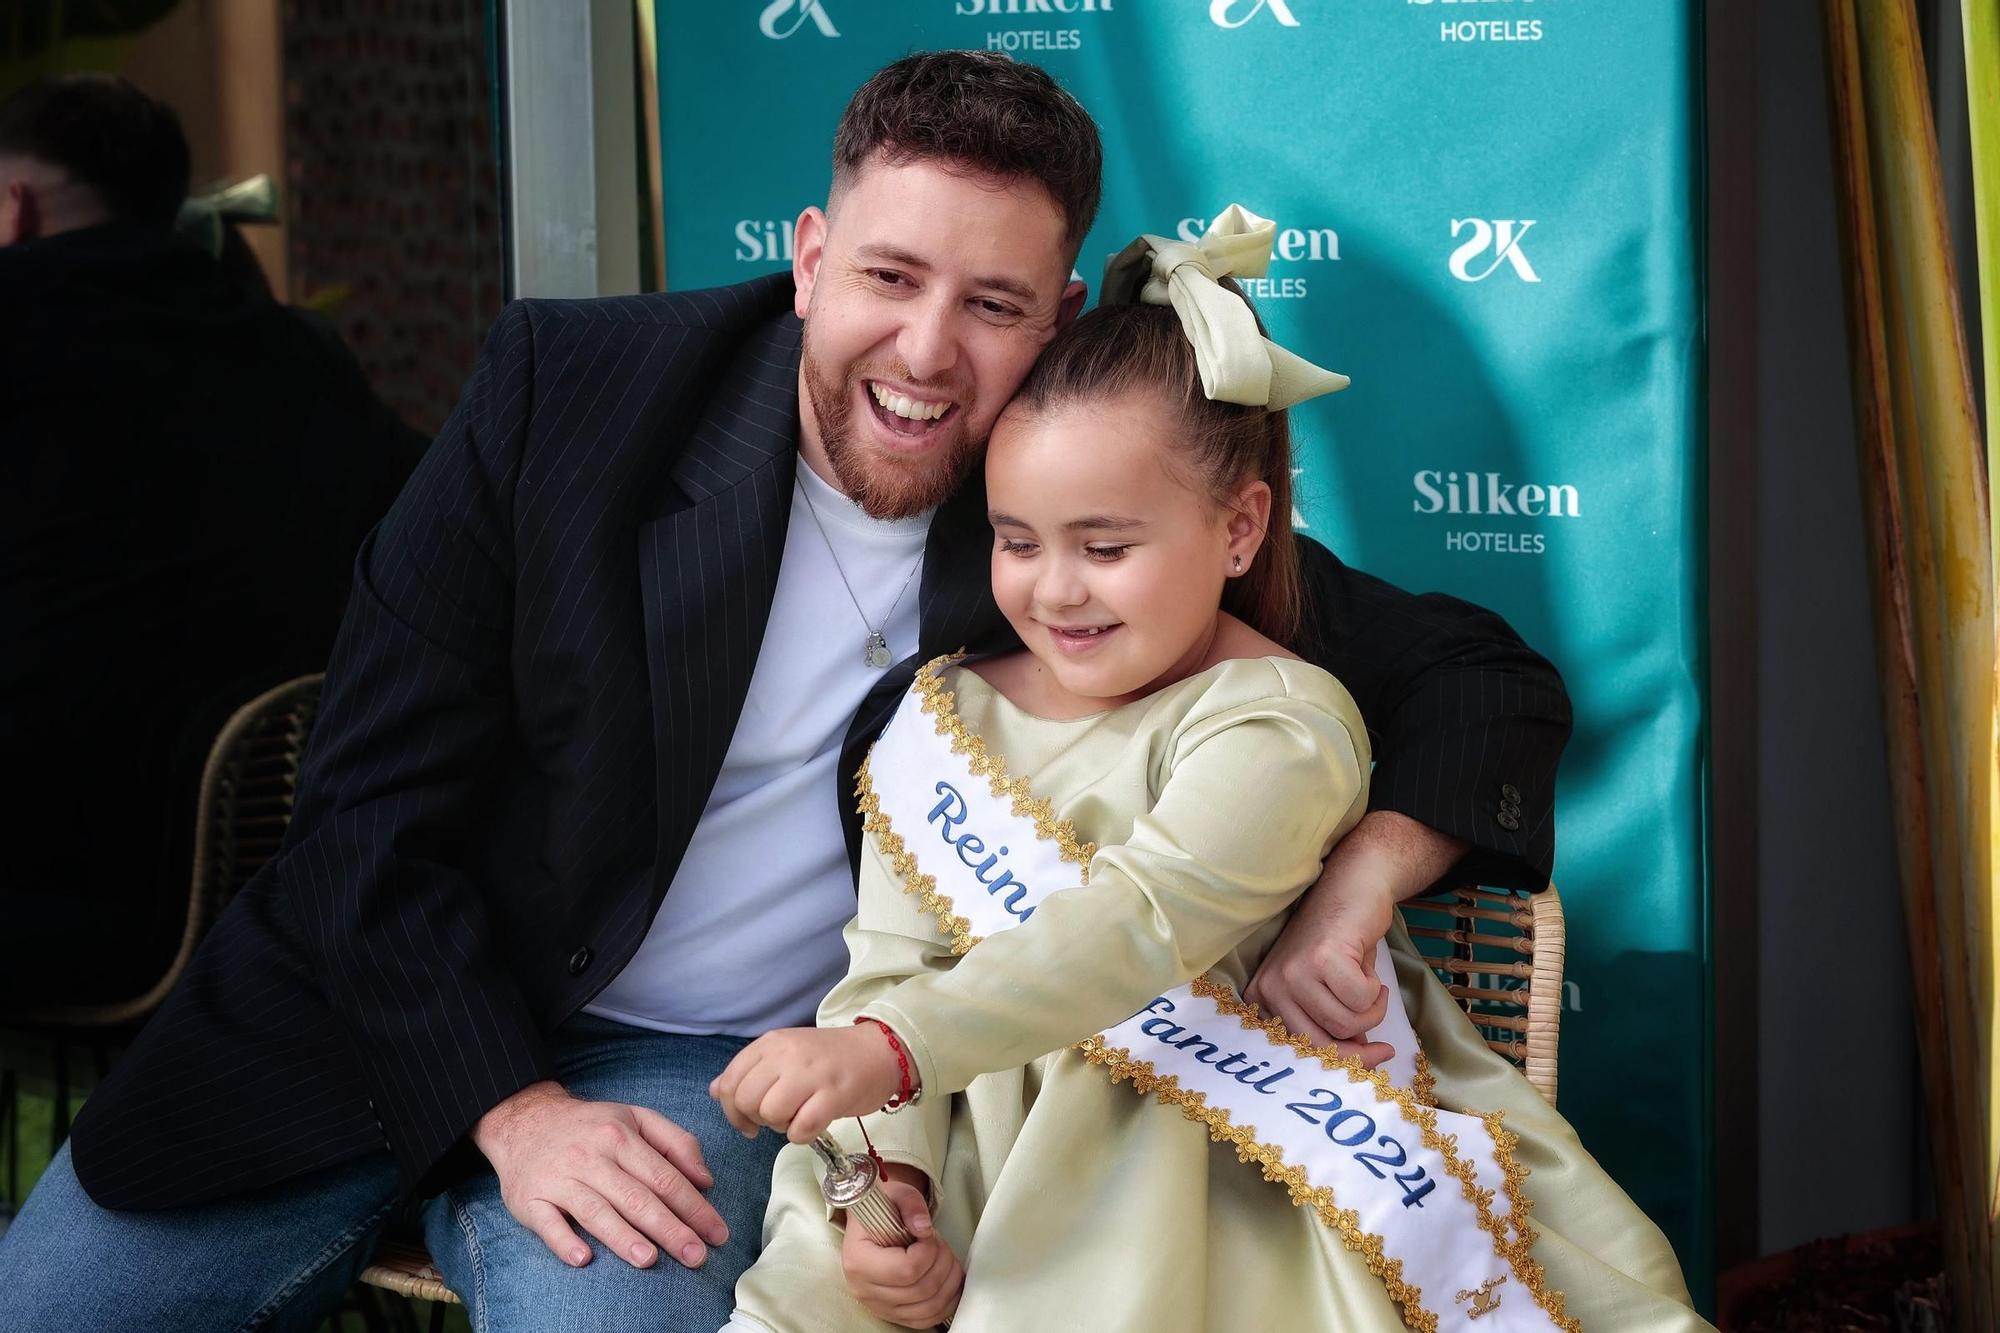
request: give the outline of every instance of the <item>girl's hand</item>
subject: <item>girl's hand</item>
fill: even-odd
[[[807,1028],[779,1029],[758,1038],[740,1052],[708,1088],[733,1126],[753,1138],[764,1124],[785,1133],[793,1143],[806,1143],[837,1119],[876,1112],[901,1089],[900,1066],[883,1032],[870,1023],[846,1028],[827,1029]]]
[[[915,1241],[906,1248],[882,1245],[857,1224],[848,1225],[842,1247],[843,1268],[853,1295],[872,1315],[905,1327],[928,1330],[953,1316],[962,1292],[965,1271],[955,1253],[936,1233],[922,1193],[904,1179],[884,1179],[882,1188]],[[903,1176],[908,1169],[891,1165],[892,1176]]]
[[[1288,1031],[1375,1067],[1394,1054],[1386,1043],[1367,1040],[1369,1032],[1385,1018],[1389,991],[1375,973],[1376,947],[1388,930],[1396,906],[1389,895],[1370,883],[1344,885],[1341,893],[1301,903],[1244,991],[1245,998],[1282,1021]]]
[[[1372,1068],[1393,1053],[1385,1043],[1365,1041],[1367,1033],[1381,1021],[1387,1006],[1387,988],[1374,972],[1376,945],[1388,931],[1399,903],[1435,884],[1466,851],[1466,844],[1392,811],[1379,810],[1368,814],[1330,853],[1318,882],[1306,893],[1246,989],[1244,997],[1281,1020],[1290,1031],[1359,1058]]]

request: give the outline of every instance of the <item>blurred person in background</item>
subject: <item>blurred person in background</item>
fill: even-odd
[[[0,102],[0,624],[0,744],[16,794],[0,811],[0,1011],[131,999],[158,980],[177,949],[187,906],[194,796],[209,743],[232,710],[275,682],[323,668],[342,610],[355,549],[411,471],[424,442],[375,398],[355,360],[323,325],[254,291],[173,226],[189,190],[190,150],[174,111],[122,78],[91,74],[44,79]]]

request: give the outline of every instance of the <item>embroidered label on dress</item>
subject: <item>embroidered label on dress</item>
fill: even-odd
[[[1471,1302],[1466,1313],[1469,1320],[1477,1320],[1495,1310],[1500,1302],[1500,1297],[1495,1293],[1497,1288],[1507,1281],[1506,1274],[1501,1274],[1487,1279],[1477,1288],[1458,1291],[1455,1299],[1459,1302]]]

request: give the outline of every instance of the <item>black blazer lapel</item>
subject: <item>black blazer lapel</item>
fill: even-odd
[[[713,787],[740,714],[767,623],[786,538],[797,457],[798,393],[801,324],[789,314],[767,325],[745,344],[724,372],[671,472],[675,507],[640,525],[639,554],[656,759],[658,824],[654,902],[663,896]]]

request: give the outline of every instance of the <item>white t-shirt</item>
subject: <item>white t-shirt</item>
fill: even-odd
[[[888,521],[872,519],[800,460],[787,536],[769,620],[743,708],[714,788],[662,905],[635,957],[585,1010],[612,1020],[672,1032],[752,1036],[780,1026],[811,1025],[819,1002],[845,972],[847,958],[840,932],[855,908],[855,887],[845,847],[841,801],[849,784],[835,775],[847,726],[882,672],[863,661],[869,627],[883,625],[892,660],[899,661],[918,650],[919,569],[931,515]]]

